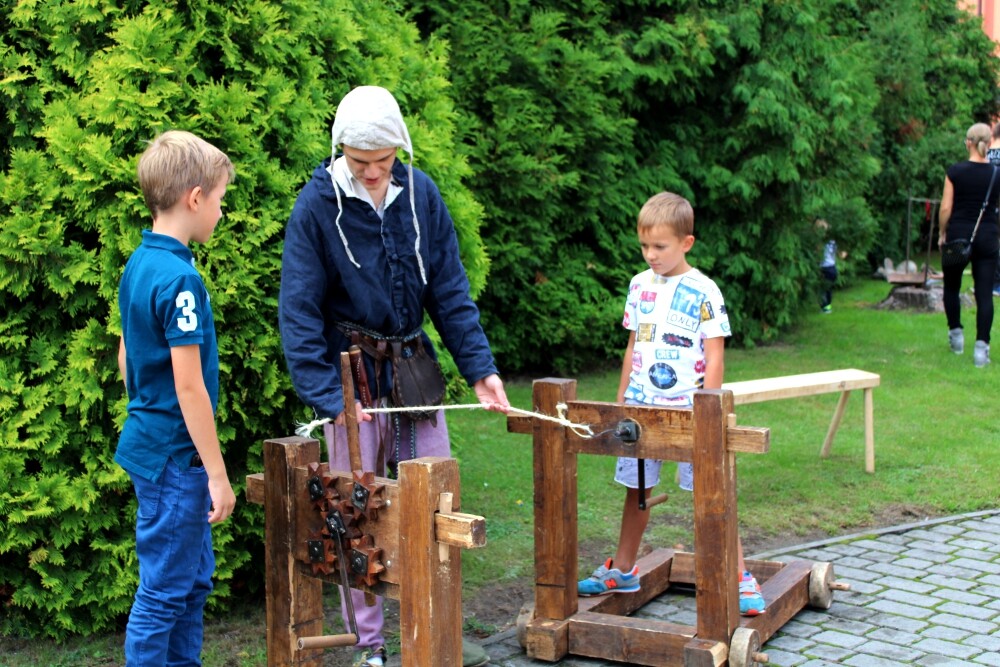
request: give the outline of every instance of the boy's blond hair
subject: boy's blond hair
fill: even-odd
[[[651,197],[643,206],[639,212],[637,230],[641,232],[646,229],[662,226],[669,227],[679,239],[683,239],[694,234],[694,213],[691,204],[683,197],[674,193],[662,192]]]
[[[228,156],[217,148],[189,132],[172,130],[163,133],[154,138],[139,159],[137,170],[138,181],[147,207],[155,218],[161,213],[170,209],[190,190],[199,186],[206,191],[213,189],[226,177],[230,183],[235,176],[235,170]]]

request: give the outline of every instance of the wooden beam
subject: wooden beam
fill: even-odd
[[[423,667],[430,665],[445,667],[461,667],[462,608],[461,603],[461,558],[458,546],[450,546],[451,553],[445,562],[439,558],[439,544],[436,538],[436,512],[441,493],[451,493],[453,508],[459,508],[459,475],[457,462],[454,458],[426,457],[399,463],[399,502],[406,512],[406,520],[399,523],[399,556],[406,575],[401,582],[400,605],[401,657],[403,667]]]
[[[854,369],[837,370],[744,381],[724,383],[722,388],[733,392],[735,404],[740,405],[770,400],[774,400],[876,387],[881,383],[879,374]]]
[[[583,597],[579,599],[578,610],[606,614],[625,616],[629,615],[667,590],[671,584],[673,559],[675,552],[671,549],[660,548],[653,551],[639,559],[636,564],[640,572],[640,590],[629,594]]]
[[[296,509],[294,481],[296,467],[319,461],[319,443],[315,440],[295,437],[264,441],[264,456],[265,562],[267,664],[272,666],[321,667],[322,651],[318,649],[297,650],[297,638],[323,635],[322,582],[305,575],[292,554],[292,545],[298,529],[298,513]]]
[[[438,542],[448,545],[466,549],[479,548],[486,545],[486,522],[485,517],[455,512],[445,514],[439,513],[435,515],[435,538]]]
[[[245,496],[248,503],[264,505],[265,497],[264,473],[256,473],[246,475]]]
[[[572,422],[590,425],[597,432],[613,429],[622,420],[631,420],[641,424],[638,441],[627,444],[610,432],[593,438],[582,438],[571,432],[567,434],[568,450],[580,453],[680,461],[691,461],[694,438],[694,417],[691,409],[674,409],[657,406],[633,405],[587,401],[568,401],[567,418]],[[749,453],[766,453],[769,449],[771,431],[767,428],[727,426],[727,447],[729,451]]]
[[[641,619],[611,616],[590,612],[578,612],[569,622],[569,653],[636,665],[661,666],[681,665],[685,646],[695,635],[695,628],[654,619]]]
[[[739,623],[738,592],[738,550],[735,454],[726,448],[726,416],[732,412],[733,394],[721,389],[695,392],[693,410],[695,427],[694,448],[694,484],[695,566],[697,617],[697,634],[699,638],[728,644]]]
[[[534,527],[535,547],[535,612],[537,618],[562,620],[577,612],[577,455],[566,450],[566,429],[558,424],[543,420],[533,420]],[[550,379],[536,380],[533,385],[533,404],[542,414],[557,414],[557,406],[576,397],[576,380]]]
[[[762,585],[762,594],[767,604],[766,613],[755,617],[746,617],[741,619],[741,625],[758,631],[762,645],[809,603],[809,579],[813,561],[794,560]]]

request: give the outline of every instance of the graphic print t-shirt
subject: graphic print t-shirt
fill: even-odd
[[[693,391],[703,386],[705,373],[704,339],[731,336],[728,317],[721,292],[713,281],[695,268],[679,276],[663,277],[649,269],[632,278],[626,302],[623,323],[625,328],[636,332],[632,360],[632,370],[624,398],[646,404],[686,407],[691,405]]]

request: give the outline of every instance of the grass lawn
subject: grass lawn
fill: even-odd
[[[881,374],[881,386],[874,392],[876,473],[864,473],[863,401],[861,391],[853,393],[829,458],[817,456],[839,396],[833,394],[740,406],[736,412],[741,425],[771,428],[771,451],[765,455],[738,455],[739,527],[745,544],[763,543],[776,536],[808,538],[858,532],[894,517],[909,520],[1000,507],[1000,468],[995,461],[1000,428],[996,407],[1000,391],[1000,362],[984,369],[973,368],[974,311],[965,309],[966,353],[960,357],[949,352],[944,314],[881,310],[873,307],[890,293],[888,284],[880,281],[866,281],[836,293],[832,315],[811,315],[776,345],[726,352],[726,381],[732,381],[843,368],[856,368]],[[482,600],[516,584],[523,587],[533,576],[533,492],[530,436],[507,433],[505,420],[499,415],[476,410],[448,413],[454,452],[461,464],[463,511],[487,517],[488,547],[464,553],[463,566],[464,601]],[[580,573],[589,572],[616,544],[623,492],[612,480],[614,458],[582,455],[578,461]],[[65,645],[0,640],[0,664],[12,666],[118,664],[121,637],[77,640]],[[263,615],[259,609],[236,612],[225,621],[209,621],[205,665],[264,665]],[[669,493],[669,500],[654,509],[646,539],[648,546],[692,544],[692,497],[673,485],[673,467],[667,463],[660,489]],[[617,390],[620,361],[608,360],[611,370],[578,376],[578,398],[611,401]],[[531,381],[509,381],[507,390],[513,406],[531,408]]]
[[[909,520],[997,507],[1000,502],[1000,472],[994,456],[1000,437],[1000,418],[996,409],[1000,388],[1000,366],[973,368],[974,312],[963,312],[968,339],[965,355],[953,355],[948,348],[944,314],[881,310],[873,307],[890,293],[886,282],[866,281],[836,294],[833,314],[813,314],[775,345],[726,352],[726,382],[842,368],[856,368],[881,374],[881,386],[874,390],[876,473],[864,473],[863,393],[853,392],[829,458],[818,457],[839,393],[740,406],[737,410],[739,424],[771,429],[771,451],[765,455],[742,454],[737,457],[741,534],[750,543],[776,535],[820,536],[855,532],[879,522],[883,516],[912,516]],[[483,584],[532,575],[532,469],[530,437],[505,433],[503,419],[475,410],[450,417],[455,452],[462,463],[463,510],[487,516],[489,547],[466,555],[463,575],[468,594]],[[623,493],[612,480],[614,458],[581,456],[579,460],[580,550],[610,555],[616,542]],[[674,486],[668,463],[661,488],[670,494],[669,501],[655,508],[646,539],[652,545],[692,544],[691,497]],[[583,399],[614,401],[619,370],[578,377],[578,396]],[[530,407],[530,381],[508,386],[513,406]],[[598,563],[581,561],[581,572],[588,572]]]

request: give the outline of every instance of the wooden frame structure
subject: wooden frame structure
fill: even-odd
[[[847,588],[834,582],[832,568],[829,563],[746,561],[760,583],[768,606],[766,614],[751,618],[740,617],[738,603],[736,481],[735,452],[766,453],[769,447],[769,429],[736,426],[732,391],[718,390],[695,392],[693,411],[576,400],[576,380],[546,379],[534,382],[533,405],[542,414],[564,413],[571,422],[607,425],[631,421],[639,426],[636,442],[625,442],[609,433],[587,439],[552,421],[516,416],[508,417],[508,431],[533,435],[534,469],[535,603],[525,607],[518,621],[519,638],[531,658],[557,662],[568,653],[640,665],[698,667],[747,667],[767,660],[758,648],[806,604],[829,609],[833,588]],[[694,554],[659,548],[639,561],[641,590],[633,594],[577,599],[577,458],[578,453],[694,462]],[[689,626],[649,619],[635,619],[625,616],[666,590],[672,584],[695,585],[697,626]]]
[[[369,562],[365,575],[372,584],[354,582],[353,587],[400,601],[401,656],[404,667],[444,666],[460,667],[462,630],[460,549],[485,546],[485,518],[456,512],[460,506],[458,465],[455,459],[427,457],[399,463],[399,481],[378,477],[365,478],[378,511],[364,523],[364,536],[351,540],[351,545],[368,545]],[[264,505],[267,637],[267,664],[272,667],[321,667],[323,648],[356,644],[355,635],[323,635],[322,583],[339,583],[338,566],[329,538],[324,535],[324,519],[309,488],[319,478],[326,499],[350,499],[359,475],[329,470],[325,463],[320,464],[318,440],[294,437],[264,441],[264,473],[247,476],[247,501]],[[318,562],[309,548],[322,541],[324,558]]]

